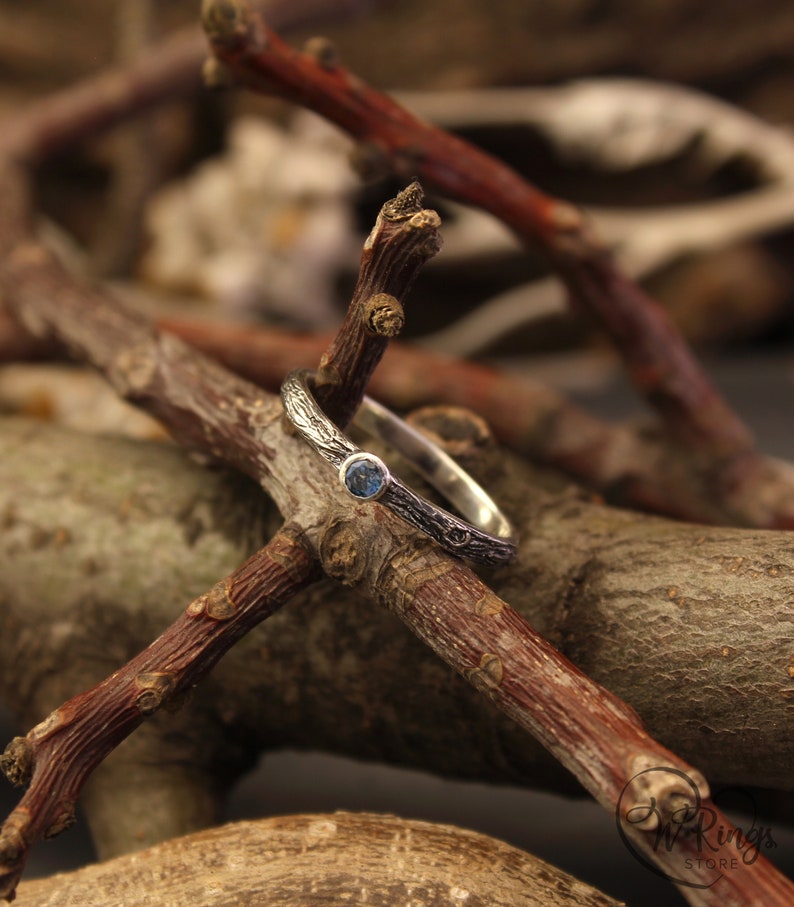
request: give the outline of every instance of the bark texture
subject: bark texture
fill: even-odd
[[[386,816],[337,812],[329,815],[302,815],[232,824],[164,843],[146,851],[39,881],[23,882],[19,888],[20,905],[42,907],[56,903],[61,907],[132,907],[144,903],[149,907],[251,907],[262,903],[293,907],[347,904],[371,907],[541,907],[618,907],[618,902],[539,859],[492,838],[453,827]]]
[[[484,479],[499,494],[516,483],[532,489],[513,509],[523,540],[518,564],[491,574],[492,586],[580,667],[634,706],[655,736],[719,782],[791,789],[793,665],[794,544],[783,534],[686,526],[603,507],[572,489],[544,490],[537,474],[512,460],[507,471],[492,469]],[[437,659],[389,613],[326,581],[304,594],[236,644],[180,712],[155,715],[97,769],[85,792],[85,808],[105,856],[203,826],[215,818],[219,796],[264,750],[287,746],[314,748],[425,768],[445,775],[571,789],[575,782],[536,743]],[[3,633],[0,637],[0,693],[24,726],[37,722],[66,699],[118,668],[167,626],[190,600],[237,564],[268,535],[270,507],[253,484],[198,466],[171,445],[84,437],[25,420],[6,419],[0,441],[0,548]],[[142,801],[164,809],[140,809]]]

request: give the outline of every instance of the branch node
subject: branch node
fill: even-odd
[[[303,49],[305,54],[314,58],[320,67],[326,70],[331,71],[338,68],[341,64],[341,59],[335,46],[331,40],[323,36],[316,36],[307,40]]]
[[[502,660],[498,655],[491,653],[483,653],[478,666],[465,672],[466,679],[477,689],[481,692],[486,693],[498,688],[502,683],[504,668]]]
[[[686,826],[696,818],[702,802],[710,796],[709,786],[704,776],[697,770],[688,766],[685,773],[679,769],[659,764],[646,754],[639,754],[628,761],[629,779],[619,801],[621,813],[625,816],[632,814],[631,825],[639,831],[654,831],[660,826],[671,825]]]
[[[225,580],[218,583],[209,590],[190,603],[185,611],[191,616],[205,616],[220,621],[228,620],[235,615],[237,608],[230,594],[230,585]]]
[[[331,523],[326,529],[321,540],[319,552],[323,568],[327,575],[349,586],[355,585],[362,577],[366,568],[368,545],[356,524],[346,520],[339,520]]]
[[[247,39],[251,28],[250,13],[247,4],[238,0],[203,0],[201,14],[203,27],[210,42],[226,49],[230,49],[241,46]]]
[[[157,375],[158,365],[151,353],[151,346],[145,342],[123,350],[107,369],[107,378],[120,395],[126,397],[133,396],[146,390]]]
[[[504,465],[498,447],[488,424],[483,417],[464,407],[442,405],[423,407],[410,413],[407,422],[427,435],[477,479],[490,486],[503,471]]]
[[[441,225],[441,219],[437,212],[431,209],[423,209],[423,210],[411,216],[408,222],[411,227],[417,230],[437,230]],[[434,254],[440,249],[441,245],[440,236],[435,239],[435,246],[430,254]]]
[[[175,686],[175,678],[173,674],[165,672],[139,673],[135,679],[135,684],[141,691],[136,700],[136,706],[142,715],[149,716],[158,710],[172,694]]]
[[[27,786],[31,780],[33,768],[33,754],[31,745],[27,738],[18,736],[13,738],[7,746],[3,754],[0,758],[0,769],[12,785],[18,787]]]
[[[390,338],[397,336],[403,328],[405,319],[403,307],[397,298],[387,293],[378,293],[369,298],[365,304],[364,315],[366,326],[375,335]]]

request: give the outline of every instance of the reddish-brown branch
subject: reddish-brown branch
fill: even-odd
[[[488,210],[514,229],[526,242],[542,250],[562,276],[577,303],[586,308],[611,335],[636,386],[658,410],[671,437],[683,442],[697,455],[715,490],[727,491],[754,469],[756,457],[750,433],[705,375],[662,308],[618,272],[610,256],[592,236],[580,213],[573,207],[541,193],[510,168],[462,140],[417,119],[384,94],[375,91],[341,67],[332,56],[297,52],[287,45],[268,27],[256,5],[242,0],[205,1],[204,22],[214,52],[240,83],[259,91],[274,93],[310,108],[334,122],[361,143],[364,156],[382,166],[387,165],[405,176],[416,176],[443,193]]]
[[[443,553],[379,504],[359,508],[344,497],[331,475],[318,472],[310,451],[280,428],[277,405],[264,394],[172,339],[159,336],[145,321],[70,278],[23,229],[24,191],[9,191],[9,218],[0,237],[5,253],[0,278],[7,304],[36,336],[55,337],[97,365],[125,395],[159,415],[187,443],[256,475],[286,512],[306,517],[278,535],[264,553],[263,575],[258,575],[256,558],[194,603],[166,636],[98,687],[110,710],[92,711],[86,702],[72,700],[8,753],[7,767],[21,779],[32,773],[31,789],[5,825],[0,845],[9,895],[31,842],[40,834],[55,833],[70,822],[72,800],[92,765],[145,715],[201,675],[219,654],[249,628],[244,601],[263,609],[258,620],[314,577],[313,551],[318,551],[327,574],[362,586],[397,613],[450,664],[562,758],[604,804],[614,805],[617,793],[641,765],[659,760],[689,774],[703,795],[707,787],[698,774],[649,738],[631,710],[575,669],[464,566]],[[722,903],[789,903],[793,888],[761,858],[716,890]],[[692,794],[667,781],[652,790],[664,813]],[[369,358],[360,344],[347,360],[351,368]],[[682,839],[675,852],[679,858],[693,851],[692,840]],[[644,791],[631,789],[632,803],[642,802]],[[190,634],[188,621],[200,622],[201,633]],[[716,896],[705,894],[699,903],[717,903]]]
[[[320,574],[317,559],[298,527],[289,526],[233,574],[191,604],[183,616],[144,652],[90,691],[71,699],[26,736],[13,741],[3,758],[3,769],[14,781],[31,785],[0,831],[0,897],[12,898],[32,845],[39,839],[57,834],[71,823],[77,796],[90,772],[150,714],[204,676],[232,644]],[[0,285],[5,286],[7,304],[37,338],[54,340],[96,365],[123,394],[159,416],[182,442],[234,465],[266,484],[274,453],[262,439],[262,428],[278,423],[278,402],[173,339],[162,337],[144,319],[76,281],[31,235],[24,170],[7,166],[9,216],[0,239],[5,254],[0,264]],[[408,219],[385,219],[401,228],[374,230],[366,254],[362,287],[383,285],[404,292],[417,268],[438,247],[436,214],[412,210]],[[377,357],[354,354],[367,344],[362,342],[340,357],[344,366],[334,386],[340,400],[356,402],[345,383],[348,370],[377,364]],[[418,202],[417,189],[411,190],[411,204]]]
[[[701,426],[714,443],[695,446],[695,457],[656,441],[627,444],[627,431],[607,428],[545,392],[461,366],[448,385],[449,400],[479,409],[478,400],[493,408],[486,413],[503,439],[545,460],[562,466],[616,500],[694,519],[783,528],[793,526],[792,483],[785,468],[761,458],[745,447],[746,434],[711,392],[710,385],[693,376],[691,356],[673,361],[672,352],[682,347],[669,337],[655,347],[653,308],[624,312],[620,318],[650,321],[629,343],[631,353],[643,351],[642,338],[648,338],[655,357],[668,355],[664,384],[693,402]],[[546,198],[501,165],[467,145],[419,121],[342,70],[327,54],[300,55],[273,41],[276,64],[286,51],[291,74],[307,80],[300,90],[316,105],[326,105],[355,134],[372,140],[397,166],[419,174],[421,162],[445,191],[468,193],[472,201],[502,206],[497,212],[519,229],[515,219],[524,216],[523,232],[542,244],[580,254],[584,235],[573,210]],[[34,162],[158,102],[194,89],[203,48],[202,38],[187,31],[156,47],[146,59],[111,73],[104,74],[33,105],[8,121],[0,139],[0,151]],[[270,14],[281,27],[315,21],[328,13],[321,4],[277,4]],[[618,309],[635,290],[615,273],[610,262],[585,244],[585,260],[609,269],[594,285],[602,290],[607,278],[622,288],[612,307]],[[341,14],[355,13],[370,4],[361,0],[343,3]],[[488,393],[475,393],[465,376],[484,381]],[[433,154],[416,157],[419,138],[428,142]],[[498,423],[506,402],[509,415],[503,432]],[[660,371],[655,365],[639,373],[653,377]],[[521,404],[534,407],[523,414],[518,410]],[[42,345],[27,351],[41,356]],[[440,375],[452,379],[453,373],[442,369]],[[685,411],[680,426],[690,425]],[[444,158],[453,149],[458,158]],[[677,416],[668,420],[675,430]]]
[[[469,570],[431,546],[398,548],[382,560],[378,543],[372,558],[356,557],[361,574],[357,581],[370,596],[392,610],[434,651],[550,750],[607,809],[620,815],[622,831],[663,873],[708,887],[694,895],[692,903],[712,907],[787,904],[794,895],[794,885],[769,865],[758,868],[758,860],[715,882],[716,874],[701,858],[703,846],[694,835],[680,834],[669,850],[654,846],[657,825],[643,830],[623,820],[632,809],[646,810],[655,804],[663,823],[687,804],[696,818],[702,813],[716,820],[710,842],[716,843],[716,828],[733,826],[708,799],[708,786],[700,774],[648,736],[635,712],[573,666]],[[336,527],[337,541],[324,557],[323,566],[331,575],[347,552],[368,544],[365,527],[352,523]],[[670,769],[649,777],[639,774],[651,766]]]
[[[558,468],[607,497],[610,502],[699,522],[794,530],[794,468],[763,457],[752,476],[728,493],[717,495],[705,476],[693,470],[678,448],[634,426],[609,424],[587,413],[564,396],[529,378],[392,342],[372,380],[368,391],[390,406],[403,411],[441,402],[466,407],[482,415],[500,442],[538,462]],[[273,328],[257,328],[166,318],[159,325],[260,386],[276,390],[287,371],[316,360],[329,342],[326,336],[293,334]]]
[[[199,27],[188,27],[172,35],[132,62],[112,68],[35,102],[6,120],[0,134],[0,156],[37,164],[79,141],[83,141],[162,103],[193,95],[201,88],[202,66],[207,56],[206,38]],[[350,18],[381,4],[385,0],[340,0],[332,5],[315,0],[273,0],[267,7],[273,22],[284,31]]]
[[[370,382],[368,392],[395,409],[404,411],[440,402],[467,407],[483,416],[500,442],[539,463],[559,469],[603,495],[612,504],[632,507],[697,522],[774,529],[794,529],[794,466],[770,458],[760,458],[753,473],[733,489],[717,495],[705,475],[693,469],[678,447],[634,425],[610,424],[587,413],[563,395],[531,379],[392,342]],[[327,335],[294,334],[277,329],[163,317],[158,324],[243,377],[268,390],[276,391],[287,371],[320,360],[332,339]],[[0,318],[0,362],[51,358],[60,352],[59,345],[36,340],[19,323]]]
[[[0,134],[0,155],[37,164],[75,142],[99,133],[140,112],[169,100],[196,93],[201,83],[201,65],[206,54],[204,38],[198,30],[189,28],[170,37],[159,46],[133,63],[110,70],[97,77],[86,80],[39,101],[10,119]]]
[[[56,835],[72,825],[76,800],[90,772],[148,716],[188,691],[207,674],[229,648],[319,575],[316,559],[302,542],[300,531],[286,526],[260,551],[210,591],[193,601],[176,621],[144,651],[98,685],[65,703],[22,738],[15,738],[2,758],[2,768],[16,783],[28,784],[27,790],[0,830],[0,897],[11,898],[25,865],[30,849],[37,840]]]
[[[636,767],[659,759],[694,778],[704,796],[706,789],[698,774],[648,737],[631,710],[579,672],[466,569],[381,506],[357,507],[336,487],[332,471],[318,471],[315,456],[298,441],[284,435],[272,398],[172,339],[161,338],[141,320],[69,278],[38,246],[22,241],[8,257],[0,274],[6,301],[38,336],[57,336],[103,369],[129,396],[147,406],[192,445],[258,477],[286,512],[302,515],[307,545],[320,554],[325,572],[352,584],[360,584],[400,615],[439,654],[521,724],[541,738],[603,803],[613,805],[616,791],[631,778]],[[785,903],[786,882],[761,858],[743,873],[721,903],[751,903],[754,896],[768,905]],[[32,837],[57,824],[58,812],[39,820],[31,832],[24,810],[13,813],[6,838],[9,887]],[[666,784],[653,792],[663,806],[688,793]],[[220,587],[206,599],[222,610],[229,607]],[[8,754],[14,768],[24,765],[25,748]],[[159,674],[153,665],[136,661],[136,674]],[[692,845],[682,840],[679,857]]]
[[[400,333],[404,318],[401,303],[421,266],[439,250],[441,243],[438,231],[441,221],[435,212],[422,209],[423,192],[415,182],[382,207],[374,227],[364,246],[357,283],[344,321],[336,336],[321,358],[316,383],[318,401],[326,412],[340,427],[344,427],[355,414],[370,378],[385,352],[390,339]]]

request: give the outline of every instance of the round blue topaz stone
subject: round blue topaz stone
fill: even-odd
[[[360,500],[373,500],[380,496],[387,487],[389,476],[388,469],[379,458],[371,454],[361,452],[351,455],[341,464],[339,473],[343,484],[350,494]]]

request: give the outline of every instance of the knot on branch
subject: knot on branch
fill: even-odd
[[[504,670],[503,662],[498,655],[491,653],[484,653],[481,658],[478,667],[470,669],[465,672],[466,679],[480,692],[487,693],[499,687],[502,682]]]
[[[33,767],[33,755],[31,745],[25,737],[14,737],[7,746],[0,760],[0,769],[12,785],[18,787],[27,786],[31,779]]]
[[[135,679],[136,685],[141,691],[136,698],[136,706],[142,715],[149,716],[159,709],[173,693],[175,685],[175,677],[172,673],[158,672],[138,674]]]
[[[220,581],[207,592],[197,598],[185,609],[189,615],[194,617],[203,616],[220,621],[229,620],[236,612],[237,608],[231,596],[231,589],[228,581]]]
[[[339,67],[341,62],[337,49],[331,40],[323,36],[316,36],[309,39],[304,46],[304,53],[314,58],[322,68],[330,71]]]
[[[246,40],[249,34],[251,26],[248,4],[239,0],[203,0],[201,12],[202,23],[207,37],[212,44],[221,46],[225,49],[230,49],[242,45]]]
[[[50,839],[55,837],[66,831],[74,825],[76,821],[75,801],[71,800],[65,800],[59,803],[57,809],[54,821],[47,827],[42,836],[45,839]]]
[[[359,528],[355,523],[345,520],[339,520],[329,524],[322,538],[320,546],[320,555],[323,568],[327,575],[349,586],[355,585],[363,576],[366,565],[367,544]]]
[[[709,786],[704,776],[694,768],[687,767],[686,773],[679,768],[657,764],[644,753],[630,760],[629,767],[630,779],[624,788],[618,802],[619,819],[627,821],[636,830],[651,832],[660,827],[685,826],[696,820],[703,801],[710,796]]]
[[[482,483],[492,487],[504,472],[504,464],[497,445],[486,419],[464,407],[444,405],[422,407],[409,414],[407,418],[408,423],[422,432],[458,462],[471,474]]]
[[[379,293],[366,300],[364,311],[365,323],[371,332],[379,336],[390,338],[397,336],[402,330],[405,319],[403,307],[397,298],[387,293]]]

